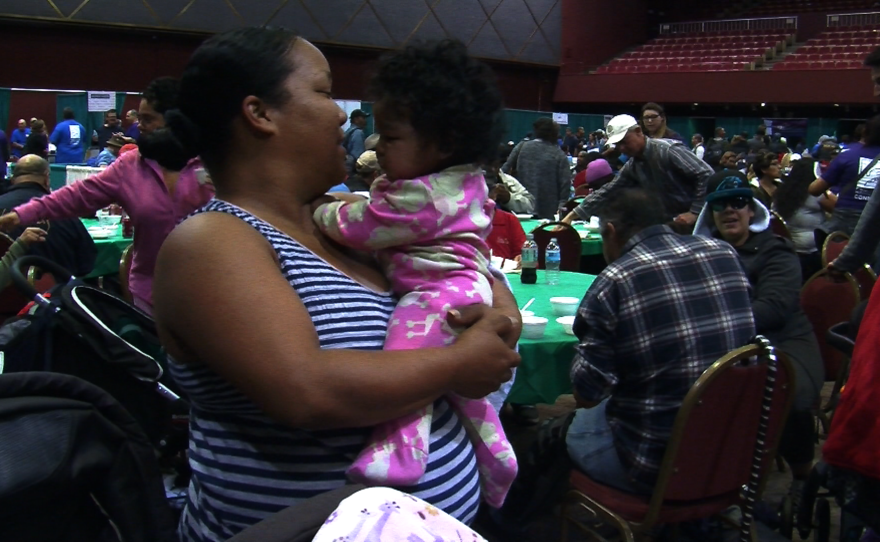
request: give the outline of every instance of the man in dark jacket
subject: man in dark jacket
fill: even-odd
[[[780,444],[780,455],[791,465],[794,481],[791,488],[792,499],[798,503],[804,481],[811,472],[814,449],[815,431],[812,407],[818,398],[824,379],[824,367],[812,327],[800,305],[800,281],[791,278],[801,276],[800,264],[791,242],[769,231],[769,211],[755,198],[747,178],[739,172],[726,170],[716,173],[709,179],[705,206],[697,221],[694,233],[722,239],[732,245],[739,254],[752,288],[752,306],[757,333],[765,336],[788,357],[794,368],[796,385],[794,402]]]
[[[92,239],[79,219],[64,219],[38,225],[48,232],[46,242],[31,246],[30,254],[42,256],[62,266],[76,276],[85,276],[93,270],[96,254],[96,248]],[[34,198],[49,194],[49,182],[50,166],[46,160],[36,155],[25,155],[17,162],[9,190],[0,197],[0,210],[6,212]],[[12,237],[17,238],[25,228],[20,227],[7,233]]]

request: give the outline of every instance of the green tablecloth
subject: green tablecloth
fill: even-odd
[[[573,226],[580,234],[589,233],[588,237],[582,237],[582,256],[598,255],[602,255],[602,241],[601,236],[597,233],[591,233],[589,232],[584,224],[577,224]],[[529,233],[543,223],[539,220],[522,220],[521,218],[520,223],[526,233]]]
[[[116,235],[106,238],[93,239],[97,252],[94,269],[86,278],[94,278],[107,275],[118,275],[120,261],[123,251],[131,244],[132,239],[122,237],[121,226],[117,230]],[[80,219],[86,227],[99,226],[100,224],[97,219]]]
[[[559,285],[551,286],[546,284],[544,271],[538,270],[538,284],[530,285],[522,284],[518,275],[510,275],[512,291],[520,308],[530,299],[536,298],[529,308],[536,315],[549,319],[543,338],[534,340],[521,338],[518,347],[523,361],[517,371],[514,384],[508,397],[508,401],[519,404],[554,403],[559,395],[571,393],[570,368],[574,353],[574,347],[577,343],[576,337],[565,333],[552,311],[549,298],[561,296],[582,298],[596,277],[582,273],[562,272]]]

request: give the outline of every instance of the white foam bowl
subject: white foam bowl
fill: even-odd
[[[532,316],[522,317],[523,325],[522,337],[528,339],[539,339],[543,337],[548,322],[547,318]]]
[[[523,318],[535,316],[533,311],[524,310],[520,310],[521,316]]]
[[[576,313],[581,300],[574,297],[552,297],[550,300],[551,305],[554,315],[558,317],[567,316],[574,316]]]
[[[575,316],[564,316],[556,319],[556,322],[560,324],[563,328],[566,334],[570,335],[574,335],[572,328],[574,320],[575,320]]]

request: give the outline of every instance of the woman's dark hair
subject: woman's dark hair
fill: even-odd
[[[757,179],[761,179],[764,175],[765,170],[771,166],[772,162],[778,160],[778,156],[774,153],[767,151],[761,151],[756,156],[753,165],[753,169]]]
[[[643,115],[646,111],[650,110],[655,112],[660,116],[665,118],[665,111],[663,107],[657,103],[649,102],[642,106],[640,114]]]
[[[855,128],[853,132],[853,136],[852,137],[854,142],[860,142],[863,138],[865,133],[866,127],[866,123],[859,123]]]
[[[230,125],[241,110],[241,104],[245,97],[252,95],[273,106],[283,105],[290,97],[283,84],[294,69],[286,56],[298,37],[287,30],[271,28],[243,28],[215,35],[204,42],[192,55],[180,79],[178,105],[165,111],[166,127],[151,134],[149,147],[140,146],[141,154],[172,170],[181,170],[190,159],[199,155],[209,170],[218,167],[230,153]]]
[[[810,158],[803,158],[793,163],[791,171],[785,180],[776,190],[773,198],[776,211],[786,221],[790,220],[803,205],[809,194],[808,189],[810,185],[816,178],[814,169],[815,161]]]
[[[142,98],[147,101],[154,110],[159,114],[163,114],[178,105],[179,87],[179,80],[172,77],[162,77],[154,79],[150,82],[142,94]]]
[[[502,165],[507,161],[514,147],[506,143],[502,143],[498,148],[498,153],[496,159]]]
[[[876,115],[867,121],[864,135],[865,139],[865,146],[875,147],[876,146],[880,146],[880,115]]]
[[[368,87],[368,96],[388,107],[395,116],[409,121],[423,143],[434,143],[440,150],[451,153],[448,164],[489,163],[494,160],[504,133],[503,101],[493,73],[486,64],[469,56],[465,45],[455,39],[408,46],[401,50],[388,53],[382,56]]]
[[[533,124],[535,138],[548,142],[556,144],[558,139],[558,125],[549,117],[539,117]]]

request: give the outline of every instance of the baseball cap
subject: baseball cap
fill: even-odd
[[[358,117],[370,117],[371,115],[367,113],[360,109],[356,109],[352,111],[350,115],[350,119],[352,119]]]
[[[715,173],[707,180],[707,190],[706,203],[721,199],[739,197],[753,198],[753,193],[748,180],[745,175],[738,171],[724,170]]]
[[[629,115],[620,115],[613,117],[607,126],[607,133],[608,135],[607,144],[611,146],[615,145],[622,140],[630,129],[638,126],[638,123],[635,118]]]
[[[359,170],[378,171],[379,167],[377,156],[375,151],[369,150],[362,153],[356,162],[356,168]]]

